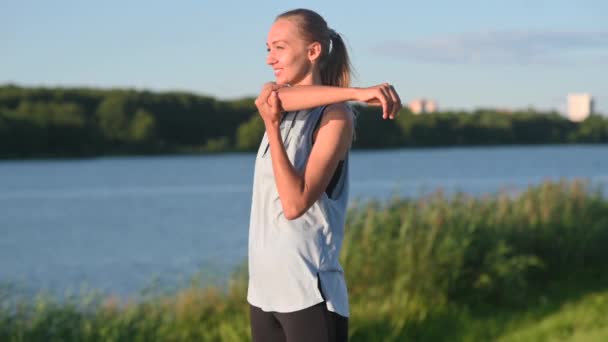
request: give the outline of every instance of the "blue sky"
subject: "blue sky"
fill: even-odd
[[[276,15],[286,10],[303,7],[315,10],[325,17],[329,24],[346,38],[357,74],[354,86],[365,86],[387,81],[393,83],[405,101],[420,97],[434,98],[445,109],[488,107],[511,109],[533,107],[539,109],[565,109],[566,94],[573,92],[587,92],[593,94],[599,111],[608,115],[608,1],[573,0],[437,1],[262,1],[179,1],[12,1],[0,0],[0,83],[15,83],[22,85],[117,87],[156,90],[182,90],[224,99],[255,95],[263,83],[273,79],[272,71],[265,63],[265,43],[267,31]]]

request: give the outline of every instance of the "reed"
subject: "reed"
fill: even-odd
[[[608,263],[608,202],[603,194],[584,180],[554,182],[548,181],[519,193],[505,192],[476,197],[461,193],[449,196],[440,191],[413,199],[395,198],[386,202],[368,202],[353,206],[349,212],[341,258],[349,288],[351,306],[350,335],[352,341],[453,341],[561,339],[579,341],[587,337],[608,341]],[[249,341],[248,307],[246,301],[246,269],[240,268],[225,288],[200,286],[196,283],[175,293],[149,296],[139,300],[124,303],[115,298],[92,294],[59,301],[44,295],[34,299],[16,299],[11,289],[0,290],[0,341]]]

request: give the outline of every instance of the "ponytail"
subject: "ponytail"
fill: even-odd
[[[320,70],[321,76],[322,84],[331,86],[344,87],[349,87],[352,67],[349,58],[345,44],[341,36],[332,29],[329,29],[329,41],[328,54],[322,62]]]

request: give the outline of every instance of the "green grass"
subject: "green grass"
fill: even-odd
[[[351,306],[350,333],[351,341],[608,341],[608,203],[601,193],[582,181],[567,182],[547,182],[516,195],[500,193],[477,198],[462,194],[448,197],[440,191],[417,199],[396,199],[383,203],[375,202],[360,204],[349,212],[342,257],[349,288]],[[124,304],[115,299],[96,295],[78,296],[62,302],[44,296],[34,300],[17,298],[12,290],[0,290],[0,341],[243,341],[249,339],[248,310],[246,300],[246,271],[240,269],[226,288],[192,286],[170,294],[151,294],[137,301]]]
[[[597,293],[591,293],[576,301],[564,303],[557,311],[535,319],[530,319],[514,327],[512,331],[503,335],[498,341],[504,342],[511,341],[608,341],[608,291],[604,291]]]

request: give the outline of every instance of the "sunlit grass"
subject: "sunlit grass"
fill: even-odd
[[[386,202],[369,202],[352,208],[348,217],[342,259],[349,287],[351,307],[350,331],[351,341],[543,341],[547,340],[590,341],[608,340],[608,203],[601,193],[582,181],[544,183],[519,194],[498,193],[480,198],[462,194],[448,196],[440,191],[417,199],[396,199]],[[195,283],[173,293],[148,295],[139,300],[125,303],[115,298],[93,294],[60,301],[44,296],[34,299],[16,299],[11,289],[0,290],[0,341],[244,341],[249,339],[248,309],[246,301],[246,270],[242,269],[233,276],[229,285],[203,287]]]

